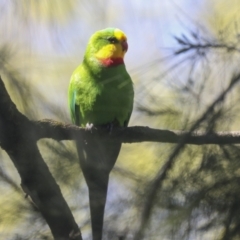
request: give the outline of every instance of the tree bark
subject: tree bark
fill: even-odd
[[[82,240],[81,233],[65,200],[62,195],[60,188],[56,183],[42,157],[37,146],[37,140],[34,129],[35,124],[19,112],[11,100],[1,79],[0,80],[0,146],[7,152],[15,166],[21,178],[21,186],[25,193],[30,196],[49,226],[53,235],[54,239],[59,240],[73,239]]]

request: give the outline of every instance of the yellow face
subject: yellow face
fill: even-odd
[[[115,29],[114,32],[114,36],[109,38],[108,39],[109,43],[103,46],[100,50],[96,52],[95,57],[101,59],[114,59],[121,58],[123,59],[128,47],[127,43],[127,39],[125,34],[120,30],[119,29]]]

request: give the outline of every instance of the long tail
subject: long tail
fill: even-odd
[[[101,240],[102,238],[103,225],[104,217],[104,211],[106,202],[108,185],[108,175],[106,172],[106,174],[98,178],[99,179],[95,178],[93,182],[88,180],[89,196],[90,207],[91,217],[92,230],[93,240]]]
[[[91,217],[92,230],[93,240],[102,240],[102,233],[104,216],[104,212],[107,194],[109,175],[115,163],[121,147],[121,143],[113,142],[101,139],[91,139],[86,140],[77,142],[77,146],[80,163],[89,191],[89,198]]]

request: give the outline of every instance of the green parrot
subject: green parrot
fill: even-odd
[[[97,127],[101,127],[106,128],[110,133],[112,128],[117,127],[127,127],[133,108],[133,100],[134,94],[132,81],[125,67],[124,60],[124,56],[128,49],[127,39],[125,33],[116,28],[107,28],[94,33],[91,37],[87,46],[83,61],[72,74],[68,91],[69,105],[72,122],[77,125],[88,128]],[[108,139],[90,136],[88,139],[80,139],[76,142],[80,164],[89,192],[89,199],[91,218],[93,240],[102,240],[102,232],[105,206],[107,194],[109,175],[117,159],[121,146],[121,142],[112,141]]]

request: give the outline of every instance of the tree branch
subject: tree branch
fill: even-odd
[[[201,145],[206,144],[236,144],[240,143],[240,131],[224,132],[213,132],[209,133],[197,131],[193,132],[190,136],[188,131],[183,131],[165,130],[139,126],[124,128],[119,127],[112,130],[110,134],[105,129],[99,128],[100,129],[95,128],[90,131],[72,124],[67,124],[56,121],[49,119],[43,119],[45,120],[33,121],[32,123],[34,127],[35,135],[37,139],[46,138],[51,138],[59,141],[64,140],[73,140],[79,138],[79,136],[83,137],[90,134],[93,135],[100,135],[109,136],[113,140],[120,141],[124,143],[154,142],[173,143],[178,143],[184,138],[185,144]]]
[[[56,183],[42,157],[38,149],[35,136],[32,131],[34,128],[35,124],[19,112],[9,96],[0,77],[0,145],[8,154],[18,171],[21,178],[21,185],[26,194],[30,196],[48,224],[55,239],[59,240],[62,239],[71,239],[82,240],[81,233],[65,200],[63,197],[59,187]]]

